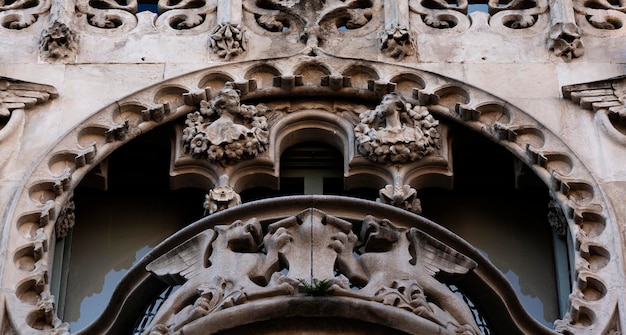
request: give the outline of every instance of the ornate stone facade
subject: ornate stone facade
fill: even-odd
[[[626,157],[624,41],[625,6],[609,1],[517,1],[489,3],[393,0],[244,0],[158,1],[149,12],[144,2],[111,0],[79,1],[11,1],[0,4],[0,214],[2,238],[0,252],[0,334],[147,334],[246,333],[249,328],[307,330],[306,318],[336,320],[361,330],[364,323],[401,334],[621,334],[626,321],[624,262],[626,208],[622,203],[626,181],[622,157]],[[552,225],[566,245],[563,258],[554,257],[555,274],[564,278],[549,300],[563,299],[559,315],[549,316],[554,325],[538,322],[505,278],[506,266],[485,257],[486,252],[417,214],[432,215],[434,189],[459,191],[464,197],[497,191],[491,177],[473,166],[496,165],[500,156],[485,158],[464,133],[465,129],[502,147],[520,168],[513,173],[516,188],[524,189],[524,173],[532,174],[546,191],[546,226]],[[146,256],[129,249],[136,258],[92,324],[74,330],[64,311],[76,292],[66,284],[72,249],[81,240],[72,233],[79,226],[99,231],[122,250],[124,239],[104,233],[107,228],[79,220],[92,188],[100,190],[105,198],[151,191],[166,183],[169,194],[194,188],[207,196],[194,199],[206,218],[177,227],[161,245],[151,241]],[[290,196],[289,182],[301,177],[304,183],[331,168],[297,165],[299,157],[284,158],[286,150],[303,143],[324,144],[341,154],[333,166],[341,181],[323,176],[323,188],[341,189],[342,196]],[[160,138],[135,157],[121,154],[151,133]],[[156,316],[140,325],[131,324],[150,303]],[[156,199],[159,207],[174,208],[174,203]],[[99,251],[94,244],[92,264],[99,264]],[[486,163],[465,158],[467,149]],[[133,161],[160,162],[146,168]],[[458,286],[463,299],[446,285]],[[111,222],[124,213],[110,212]],[[170,293],[150,302],[164,290]],[[500,204],[514,201],[503,196]]]

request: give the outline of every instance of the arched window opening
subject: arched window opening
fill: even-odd
[[[117,284],[130,268],[156,245],[170,235],[202,216],[202,203],[197,199],[203,199],[205,190],[187,189],[170,191],[168,175],[170,157],[169,128],[157,129],[130,142],[115,152],[86,178],[74,192],[75,214],[75,226],[66,238],[57,242],[56,269],[64,269],[55,272],[59,277],[53,279],[53,286],[57,287],[59,317],[70,324],[73,331],[80,330],[96,319],[106,307]]]
[[[431,188],[419,190],[423,211],[422,215],[446,227],[469,242],[499,268],[514,288],[523,305],[530,314],[551,329],[552,323],[565,312],[564,307],[559,305],[559,299],[568,296],[570,289],[568,280],[562,281],[568,274],[568,263],[564,238],[557,235],[548,220],[548,206],[550,199],[548,190],[538,177],[507,151],[482,137],[463,129],[456,129],[452,146],[454,179],[454,189],[448,190]],[[481,297],[474,297],[479,304]]]

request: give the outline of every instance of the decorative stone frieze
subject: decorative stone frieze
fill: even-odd
[[[439,134],[436,128],[439,122],[433,118],[426,106],[411,106],[400,94],[391,93],[384,96],[380,104],[373,110],[360,114],[361,123],[355,127],[355,134],[358,151],[370,160],[382,163],[404,163],[418,160],[434,152],[438,149]]]
[[[369,215],[362,221],[360,239],[352,230],[352,223],[311,208],[268,225],[266,231],[255,217],[246,221],[238,220],[227,226],[223,225],[206,230],[161,256],[148,265],[147,269],[166,282],[183,284],[178,290],[168,297],[157,313],[146,334],[174,334],[190,322],[230,307],[264,299],[307,294],[323,290],[325,295],[347,297],[381,303],[390,307],[404,309],[439,326],[442,331],[458,334],[480,334],[468,306],[445,285],[433,277],[437,274],[464,275],[477,266],[475,262],[416,228],[407,229],[396,226],[388,220],[379,220]],[[364,250],[357,259],[353,254],[360,243]]]
[[[240,92],[234,89],[231,83],[227,83],[217,94],[215,98],[209,102],[205,100],[201,101],[199,110],[187,115],[186,127],[183,131],[183,144],[185,152],[198,159],[207,159],[212,162],[218,162],[225,165],[253,157],[266,150],[268,143],[267,122],[264,115],[266,110],[261,106],[240,105]]]
[[[63,22],[55,21],[46,29],[42,33],[40,44],[40,50],[44,58],[53,59],[62,59],[74,57],[78,48],[78,35]]]

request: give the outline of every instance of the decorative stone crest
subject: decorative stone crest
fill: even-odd
[[[46,29],[42,33],[40,44],[40,49],[43,57],[53,59],[62,59],[74,56],[78,48],[78,37],[74,31],[72,31],[64,22],[55,21]]]
[[[218,162],[224,164],[230,164],[245,159],[254,157],[266,150],[268,143],[267,121],[264,115],[267,108],[261,106],[240,105],[240,92],[234,89],[229,81],[212,101],[202,100],[198,111],[188,114],[185,122],[186,126],[183,131],[183,144],[185,152],[198,159],[207,159],[212,162]]]
[[[360,114],[360,123],[355,128],[355,133],[357,148],[360,154],[373,161],[384,163],[404,163],[418,160],[435,152],[438,148],[439,134],[436,128],[439,122],[433,118],[426,106],[411,106],[400,94],[391,93],[384,96],[380,104],[373,110]]]
[[[214,53],[228,61],[233,57],[243,53],[246,49],[246,41],[244,31],[239,25],[234,25],[229,23],[217,25],[210,34],[210,45]]]
[[[161,256],[148,265],[147,269],[164,281],[171,284],[183,284],[161,306],[146,334],[174,334],[189,322],[234,306],[268,298],[284,296],[294,297],[311,295],[312,290],[326,296],[340,296],[381,303],[394,308],[401,308],[431,322],[446,333],[476,335],[480,332],[467,305],[445,285],[433,277],[449,279],[466,273],[476,267],[475,262],[415,228],[408,229],[397,227],[387,220],[378,220],[368,215],[362,223],[361,240],[352,230],[352,224],[316,209],[310,208],[296,215],[275,222],[264,228],[256,218],[243,222],[238,220],[229,225],[206,230]],[[353,256],[360,244],[362,252],[359,258]]]

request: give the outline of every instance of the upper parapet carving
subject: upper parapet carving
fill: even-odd
[[[268,143],[267,121],[264,115],[266,109],[262,106],[240,105],[240,92],[233,88],[231,83],[226,83],[223,89],[218,92],[214,99],[210,101],[202,100],[198,111],[188,114],[185,122],[186,127],[183,131],[183,144],[185,152],[190,154],[195,158],[201,158],[225,164],[233,163],[247,158],[251,158],[266,150]]]
[[[443,333],[476,335],[480,332],[467,305],[444,284],[434,277],[448,279],[465,274],[476,266],[475,262],[416,228],[407,229],[395,226],[388,220],[379,220],[371,216],[365,217],[361,225],[360,238],[353,232],[352,224],[314,208],[310,208],[296,215],[272,223],[264,229],[256,218],[245,221],[238,220],[229,225],[225,225],[206,230],[161,256],[148,265],[147,269],[165,282],[183,285],[163,303],[145,334],[157,335],[174,334],[190,322],[233,306],[275,297],[295,297],[313,293],[322,295],[339,296],[382,303],[393,308],[401,308],[429,321]],[[358,258],[353,255],[357,250],[361,253]]]
[[[371,0],[317,0],[311,1],[289,0],[249,0],[244,2],[245,9],[254,16],[257,25],[268,32],[298,32],[301,42],[311,47],[316,47],[326,39],[328,34],[338,30],[353,30],[362,28],[371,21],[379,1]]]
[[[355,128],[355,133],[357,148],[359,152],[370,160],[382,163],[402,163],[419,160],[438,149],[440,136],[436,128],[439,122],[433,118],[426,106],[411,106],[400,94],[391,93],[384,96],[380,104],[373,110],[360,114],[360,122]]]

